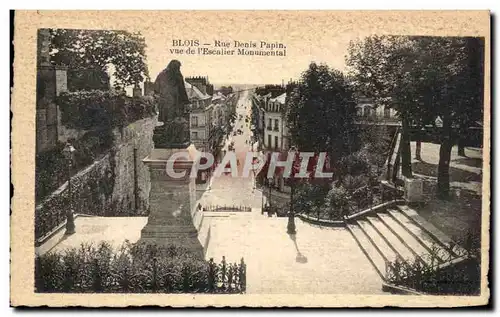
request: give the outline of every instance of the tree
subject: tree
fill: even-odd
[[[319,152],[327,152],[333,164],[339,159],[355,150],[357,146],[357,129],[354,123],[356,111],[353,93],[346,79],[340,71],[331,69],[327,66],[311,63],[309,67],[302,75],[300,81],[287,98],[287,107],[285,115],[292,142],[300,151]]]
[[[403,176],[412,177],[409,128],[410,122],[410,112],[417,102],[418,93],[416,93],[415,79],[421,77],[416,73],[411,71],[413,65],[417,60],[413,44],[408,37],[396,36],[370,36],[363,40],[350,43],[346,60],[349,68],[349,74],[357,91],[372,99],[377,107],[382,105],[397,110],[402,122],[401,148],[402,168]]]
[[[107,71],[112,64],[114,71],[114,75],[116,79],[115,85],[117,88],[137,84],[149,77],[148,69],[146,63],[146,55],[145,51],[146,45],[144,37],[137,33],[132,33],[125,31],[103,30],[84,30],[62,29],[51,29],[51,37],[50,46],[51,62],[56,65],[62,65],[67,66],[72,69],[91,69],[103,71]]]
[[[433,84],[437,89],[436,93],[438,97],[434,108],[437,115],[442,118],[443,124],[441,135],[440,157],[438,168],[438,181],[437,188],[439,197],[446,198],[449,194],[449,166],[451,158],[451,150],[458,136],[459,142],[463,138],[469,124],[482,116],[483,79],[482,40],[471,38],[425,38],[427,43],[423,43],[427,49],[430,62],[428,66],[430,72],[436,73]]]
[[[475,37],[466,37],[464,46],[465,60],[460,77],[468,80],[462,80],[460,89],[462,98],[462,106],[464,109],[461,114],[457,119],[459,132],[458,143],[458,156],[465,156],[465,137],[467,134],[467,128],[476,124],[477,121],[482,121],[483,116],[484,94],[484,39]]]
[[[357,89],[375,100],[377,104],[384,104],[397,110],[401,117],[403,130],[401,143],[403,176],[411,176],[411,166],[409,142],[409,124],[420,127],[439,116],[443,122],[441,134],[440,158],[438,168],[438,194],[442,197],[447,197],[449,190],[449,166],[452,148],[456,138],[454,129],[459,126],[467,126],[472,119],[480,116],[482,105],[482,59],[481,40],[468,38],[387,36],[372,36],[360,41],[351,43],[347,61]],[[464,133],[464,129],[459,129],[459,135]]]
[[[228,96],[229,94],[233,93],[233,87],[231,86],[222,86],[219,90],[224,96]]]

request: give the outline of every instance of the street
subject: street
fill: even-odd
[[[251,141],[252,132],[250,129],[251,106],[250,91],[243,91],[240,95],[236,110],[236,120],[232,131],[226,140],[223,149],[223,153],[229,151],[230,143],[234,142],[233,146],[236,156],[240,163],[238,167],[238,177],[234,177],[224,174],[218,177],[212,177],[209,189],[203,193],[199,201],[202,206],[216,205],[223,206],[244,206],[254,208],[261,208],[262,200],[262,195],[260,191],[254,189],[254,177],[251,171],[249,177],[241,177],[241,174],[247,153],[252,150]],[[239,128],[243,133],[237,134]],[[249,120],[245,122],[247,116]]]

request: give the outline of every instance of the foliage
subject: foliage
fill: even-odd
[[[384,163],[388,156],[389,151],[393,133],[389,133],[384,129],[380,129],[380,126],[365,126],[361,132],[361,139],[362,147],[360,151],[364,152],[367,157],[369,163],[371,164],[372,168],[377,170],[383,167]]]
[[[66,182],[68,177],[68,162],[63,153],[64,143],[59,143],[52,149],[36,154],[35,183],[35,197],[37,202],[45,197]],[[73,175],[76,171],[80,170],[89,165],[109,151],[113,143],[113,136],[110,130],[107,129],[103,130],[96,130],[87,132],[80,138],[71,142],[76,150],[72,165],[71,174]]]
[[[112,65],[114,70],[115,84],[116,87],[124,87],[138,83],[149,77],[146,61],[146,55],[145,50],[146,46],[145,39],[140,33],[131,33],[127,31],[108,30],[58,29],[50,29],[51,38],[50,45],[51,62],[57,65],[65,65],[72,69],[91,69],[105,71]]]
[[[219,90],[223,95],[227,97],[229,95],[232,93],[233,93],[233,87],[231,86],[222,86]]]
[[[332,186],[325,199],[325,203],[328,214],[328,219],[343,219],[344,216],[348,214],[349,194],[345,187],[341,185],[342,186]]]
[[[50,252],[41,256],[37,256],[35,260],[35,284],[36,292],[43,293],[243,293],[246,289],[246,266],[242,258],[239,264],[226,262],[224,257],[219,265],[212,260],[206,261],[193,256],[186,248],[175,245],[161,246],[144,244],[133,245],[126,243],[116,251],[107,243],[102,243],[97,246],[83,243],[80,248],[74,248],[59,252]]]
[[[294,197],[293,207],[295,212],[315,215],[319,215],[323,212],[325,197],[329,190],[329,185],[319,185],[307,183],[300,183],[296,185]]]
[[[71,128],[84,129],[105,128],[121,127],[127,125],[132,122],[151,116],[155,114],[155,106],[154,97],[149,96],[139,97],[129,97],[122,93],[107,91],[92,90],[90,91],[64,92],[56,99],[61,111],[61,119],[62,123]]]
[[[471,256],[472,253],[479,254],[481,252],[467,252],[458,255],[465,256],[462,260],[454,264],[445,258],[444,263],[440,264],[438,259],[444,254],[450,254],[444,248],[433,245],[428,259],[428,264],[424,264],[421,260],[417,259],[410,261],[399,258],[386,264],[386,279],[389,283],[432,295],[478,295],[480,291],[480,257]]]
[[[473,38],[386,36],[372,36],[350,44],[347,62],[354,87],[361,93],[374,100],[376,105],[383,105],[396,109],[401,116],[403,128],[402,139],[402,166],[404,175],[411,176],[411,162],[409,142],[409,127],[411,123],[417,126],[431,123],[439,116],[443,122],[438,179],[438,190],[445,195],[449,189],[449,167],[450,153],[455,137],[452,132],[452,127],[459,126],[462,134],[466,131],[463,127],[482,117],[483,99],[483,64],[484,44],[482,39]]]
[[[71,198],[68,186],[63,187],[57,192],[47,197],[41,196],[41,192],[47,194],[51,193],[42,181],[47,181],[40,176],[37,169],[37,180],[36,178],[37,189],[36,193],[39,199],[46,198],[37,207],[35,211],[35,238],[37,239],[42,237],[61,224],[65,221],[68,208],[72,207],[75,213],[80,213],[91,214],[99,216],[117,216],[130,215],[130,210],[124,205],[118,205],[118,201],[110,204],[110,200],[113,193],[115,182],[115,171],[114,154],[110,153],[108,159],[101,159],[95,167],[90,169],[85,173],[77,176],[73,176],[71,180]],[[57,165],[49,166],[53,169],[54,175],[43,173],[48,179],[57,181],[62,183],[51,183],[51,185],[57,185],[58,187],[68,180],[68,161],[60,160]],[[73,175],[78,170],[72,167],[71,171]],[[122,202],[129,197],[120,197]],[[44,190],[39,193],[40,189]]]
[[[67,87],[69,91],[86,90],[110,90],[109,80],[110,81],[109,75],[105,71],[97,69],[67,69]]]
[[[328,66],[311,63],[309,67],[301,76],[301,80],[288,96],[286,118],[293,144],[301,151],[326,152],[332,157],[332,162],[335,162],[342,157],[355,150],[358,142],[358,133],[354,121],[356,111],[353,93],[344,75],[339,70],[331,70]]]
[[[284,93],[285,92],[285,88],[283,86],[279,85],[266,85],[264,86],[256,87],[255,92],[257,95],[264,96],[270,93],[271,94],[271,98],[274,98]]]

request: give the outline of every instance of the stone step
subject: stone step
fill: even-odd
[[[396,259],[397,253],[384,239],[375,229],[368,220],[358,220],[357,223],[365,233],[367,236],[379,251],[385,260],[393,262]]]
[[[369,239],[361,227],[356,224],[347,224],[347,228],[351,233],[362,251],[371,263],[374,268],[381,278],[385,281],[386,264],[385,260],[380,253]]]
[[[449,237],[421,216],[413,209],[405,205],[397,205],[398,209],[407,217],[411,220],[422,229],[426,231],[431,237],[443,247],[448,250],[456,257],[465,254],[465,250],[459,246]],[[452,249],[449,247],[452,246]]]
[[[377,215],[381,220],[394,235],[397,236],[402,244],[413,253],[414,257],[419,259],[428,265],[432,265],[432,260],[429,254],[427,249],[416,239],[409,233],[406,227],[402,226],[388,214],[384,213],[378,213]],[[433,263],[437,264],[436,259]]]
[[[400,238],[395,235],[385,224],[379,217],[368,216],[367,219],[373,226],[376,230],[400,257],[408,261],[413,262],[415,257],[411,250],[404,245],[400,240]]]
[[[399,210],[392,209],[388,209],[388,214],[400,224],[400,225],[405,227],[408,232],[424,246],[427,250],[427,254],[435,254],[438,258],[439,262],[450,261],[453,257],[453,255],[445,249],[430,235],[426,231],[422,229],[406,216]]]

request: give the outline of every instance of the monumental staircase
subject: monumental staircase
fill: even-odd
[[[406,205],[393,205],[395,206],[372,213],[365,214],[346,221],[346,226],[362,250],[384,282],[387,281],[388,266],[397,259],[412,263],[418,261],[424,266],[440,269],[461,261],[466,253],[464,249],[457,245],[445,234],[423,218],[413,209]]]

